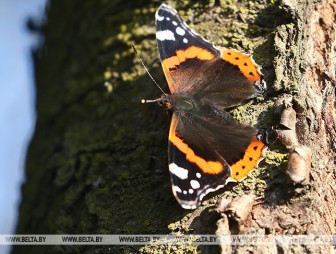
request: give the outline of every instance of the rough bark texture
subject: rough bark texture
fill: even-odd
[[[170,2],[195,30],[219,46],[231,47],[253,54],[255,61],[262,67],[269,88],[264,98],[259,98],[230,111],[239,122],[245,122],[270,130],[269,150],[262,166],[247,179],[235,186],[220,191],[206,199],[203,206],[191,212],[181,209],[171,193],[166,151],[169,117],[157,105],[140,105],[140,98],[154,98],[161,95],[144,72],[130,48],[133,42],[153,75],[167,91],[158,58],[155,39],[154,14],[161,2],[137,1],[81,1],[77,0],[51,1],[47,10],[47,21],[43,29],[44,43],[35,54],[35,70],[37,86],[37,127],[27,156],[26,181],[22,189],[23,196],[17,233],[74,234],[138,234],[199,233],[212,234],[220,232],[235,234],[335,234],[336,208],[335,88],[336,26],[336,3],[329,0],[313,1],[239,1],[231,0],[190,2],[186,1]],[[296,130],[299,143],[310,147],[312,152],[310,185],[293,185],[287,183],[285,174],[287,151],[272,132],[272,127],[278,125],[284,102],[292,106],[297,114]],[[145,246],[140,248],[129,246],[51,246],[45,247],[14,247],[13,253],[117,253],[128,253],[138,251],[145,253],[171,252],[190,253],[198,252],[209,253],[221,252],[219,247],[190,246]],[[264,199],[254,206],[248,219],[236,226],[213,209],[218,199],[222,197],[229,199],[251,192]],[[332,251],[330,246],[279,246],[226,246],[222,253],[244,253],[248,251],[256,253],[327,253]]]

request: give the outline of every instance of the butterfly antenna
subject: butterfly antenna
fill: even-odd
[[[161,101],[161,98],[157,98],[159,99],[149,100],[143,99],[142,98],[141,103],[152,103],[156,102]]]
[[[140,61],[144,68],[147,73],[151,79],[161,91],[164,94],[166,94],[163,90],[158,84],[149,72],[147,68],[139,55],[133,43],[132,46],[132,47],[136,55]],[[142,100],[142,103],[151,102],[150,100]],[[155,99],[153,102],[156,101]],[[143,102],[144,101],[146,102]]]

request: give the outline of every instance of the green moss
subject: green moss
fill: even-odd
[[[140,253],[157,254],[169,253],[182,254],[195,254],[199,253],[198,248],[198,246],[190,244],[180,245],[174,245],[170,244],[164,245],[158,245],[154,244],[152,245],[148,245],[139,249]]]
[[[267,164],[277,166],[281,166],[287,159],[287,153],[283,154],[284,153],[280,153],[269,151],[266,160],[267,160]]]

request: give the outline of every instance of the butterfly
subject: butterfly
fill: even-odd
[[[172,113],[169,135],[169,171],[171,176],[172,190],[179,204],[186,209],[195,209],[200,205],[204,196],[223,187],[230,181],[239,181],[245,178],[254,169],[263,158],[266,146],[253,127],[239,124],[226,109],[243,104],[247,100],[254,98],[262,93],[265,87],[265,82],[259,68],[250,56],[233,49],[223,48],[218,48],[188,27],[176,10],[163,3],[155,14],[156,36],[162,66],[171,94],[164,93],[157,101]]]

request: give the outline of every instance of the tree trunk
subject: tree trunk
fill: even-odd
[[[219,46],[231,47],[252,54],[266,77],[268,89],[264,99],[260,98],[230,111],[239,121],[252,123],[269,131],[269,144],[265,163],[243,182],[220,191],[205,200],[202,207],[190,212],[180,208],[172,195],[167,167],[167,141],[169,118],[157,105],[140,105],[141,98],[159,98],[160,92],[151,82],[132,51],[131,44],[135,43],[140,54],[156,80],[167,90],[159,61],[155,37],[154,14],[160,3],[145,1],[90,1],[68,0],[64,1],[50,1],[47,11],[47,21],[43,28],[44,43],[34,54],[37,89],[37,126],[26,161],[26,182],[23,186],[17,234],[167,234],[175,232],[212,234],[223,232],[227,234],[292,235],[335,235],[336,209],[336,187],[335,111],[336,3],[330,0],[312,1],[284,0],[280,2],[272,1],[182,1],[170,2],[196,31]],[[295,110],[297,145],[311,149],[311,166],[308,159],[304,171],[310,168],[310,180],[297,184],[290,183],[286,174],[288,150],[273,133],[273,127],[278,127],[284,103]],[[193,246],[148,246],[140,248],[136,246],[15,246],[13,253],[63,252],[98,253],[129,253],[135,251],[150,253],[158,251],[193,253],[198,250],[203,253],[221,252],[219,247]],[[230,200],[251,191],[259,198],[246,220],[235,223],[224,214],[215,211],[216,202],[222,198]],[[241,253],[248,250],[253,253],[294,252],[331,253],[331,246],[277,245],[266,246],[223,246],[222,253]],[[291,146],[290,152],[297,151],[295,147]]]

